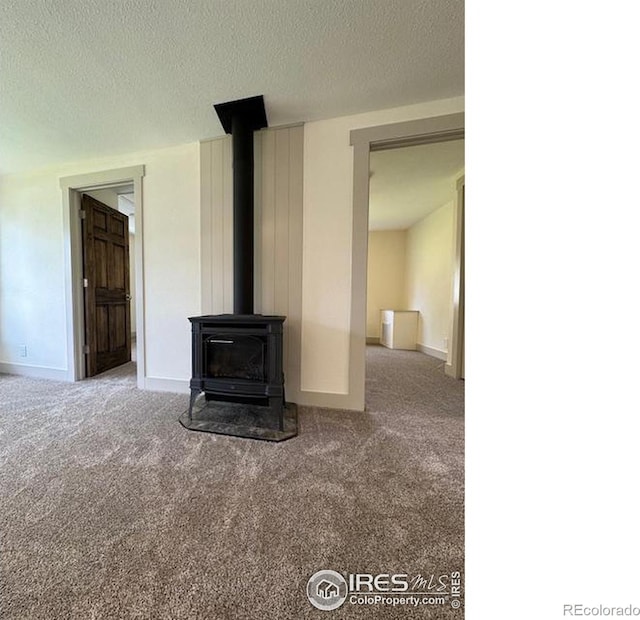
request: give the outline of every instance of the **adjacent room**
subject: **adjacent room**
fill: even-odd
[[[391,351],[418,351],[442,362],[442,370],[449,359],[449,348],[454,328],[454,293],[456,282],[456,264],[461,260],[456,255],[456,213],[460,186],[464,183],[464,139],[373,151],[370,156],[370,184],[367,287],[367,345],[383,345]],[[383,355],[379,348],[369,351],[369,355]]]

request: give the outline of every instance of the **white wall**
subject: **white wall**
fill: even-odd
[[[56,175],[41,175],[0,176],[0,362],[36,367],[53,374],[66,368],[66,346],[63,238],[60,191]],[[19,345],[27,345],[27,357],[20,357]]]
[[[146,354],[146,371],[149,387],[184,389],[190,374],[190,325],[186,317],[200,313],[200,260],[199,145],[195,143],[175,147],[71,164],[27,174],[0,177],[0,363],[6,368],[19,363],[67,372],[64,272],[62,195],[58,180],[62,177],[141,164],[146,165],[143,183],[144,277]],[[18,344],[28,345],[28,358],[19,357]]]
[[[380,338],[380,310],[385,309],[403,309],[406,297],[405,290],[405,270],[406,230],[393,231],[370,231],[368,237],[367,286],[367,338]]]
[[[446,360],[452,313],[452,286],[454,265],[453,244],[453,228],[455,203],[451,201],[430,214],[410,228],[407,232],[406,255],[406,309],[419,310],[418,344],[426,348],[426,352],[437,355]]]
[[[304,226],[303,249],[302,350],[301,386],[304,391],[347,395],[350,391],[349,380],[353,190],[353,150],[350,144],[350,130],[455,113],[464,112],[464,97],[450,99],[307,123],[304,134],[304,169],[303,210]]]
[[[189,316],[200,315],[200,254],[199,145],[195,143],[171,150],[170,155],[145,162],[146,173],[143,182],[143,237],[145,284],[145,335],[148,377],[188,380],[191,375],[191,342]]]

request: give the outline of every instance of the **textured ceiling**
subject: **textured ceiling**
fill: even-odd
[[[301,122],[461,95],[464,89],[463,0],[132,0],[115,2],[102,0],[2,0],[0,7],[0,173],[66,161],[196,141],[223,134],[211,104],[263,93],[270,125]]]
[[[400,148],[391,150],[372,152],[370,156],[370,193],[369,230],[404,230],[453,199],[454,177],[464,166],[464,140],[455,141]]]

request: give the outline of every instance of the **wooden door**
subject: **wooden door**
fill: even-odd
[[[85,342],[86,376],[90,377],[130,361],[131,355],[129,269],[129,238],[128,217],[87,195],[82,195],[83,268],[85,311]]]

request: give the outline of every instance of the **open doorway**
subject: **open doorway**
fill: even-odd
[[[362,411],[365,407],[365,376],[367,343],[367,269],[369,226],[370,155],[377,151],[433,143],[442,143],[464,139],[464,112],[351,130],[350,142],[353,147],[353,203],[350,344],[349,371],[349,395],[351,406]],[[452,288],[454,324],[450,332],[449,353],[444,372],[451,377],[460,378],[462,331],[464,327],[464,314],[460,304],[464,304],[464,275],[462,264],[463,203],[459,197],[464,194],[464,179],[461,179],[462,190],[456,193],[454,259],[456,274]]]
[[[83,256],[82,194],[92,194],[100,202],[117,212],[114,217],[124,221],[122,231],[130,241],[133,232],[133,244],[129,243],[131,249],[127,271],[130,272],[128,285],[131,298],[128,302],[131,319],[127,329],[127,335],[134,344],[131,357],[135,362],[134,371],[138,388],[145,389],[145,366],[144,293],[142,182],[145,171],[143,165],[107,170],[61,178],[60,183],[62,194],[65,237],[65,291],[67,322],[67,343],[68,381],[83,380],[87,375],[86,353],[85,292]]]
[[[442,371],[450,355],[451,333],[454,321],[453,289],[456,275],[455,234],[458,185],[464,174],[464,139],[372,150],[370,157],[369,210],[367,273],[367,345],[383,345],[391,351],[417,351],[439,361]],[[385,359],[393,361],[393,355],[386,354]]]
[[[80,192],[81,208],[85,338],[84,377],[100,376],[104,372],[132,363],[128,371],[135,376],[136,346],[135,296],[135,202],[133,184]]]

